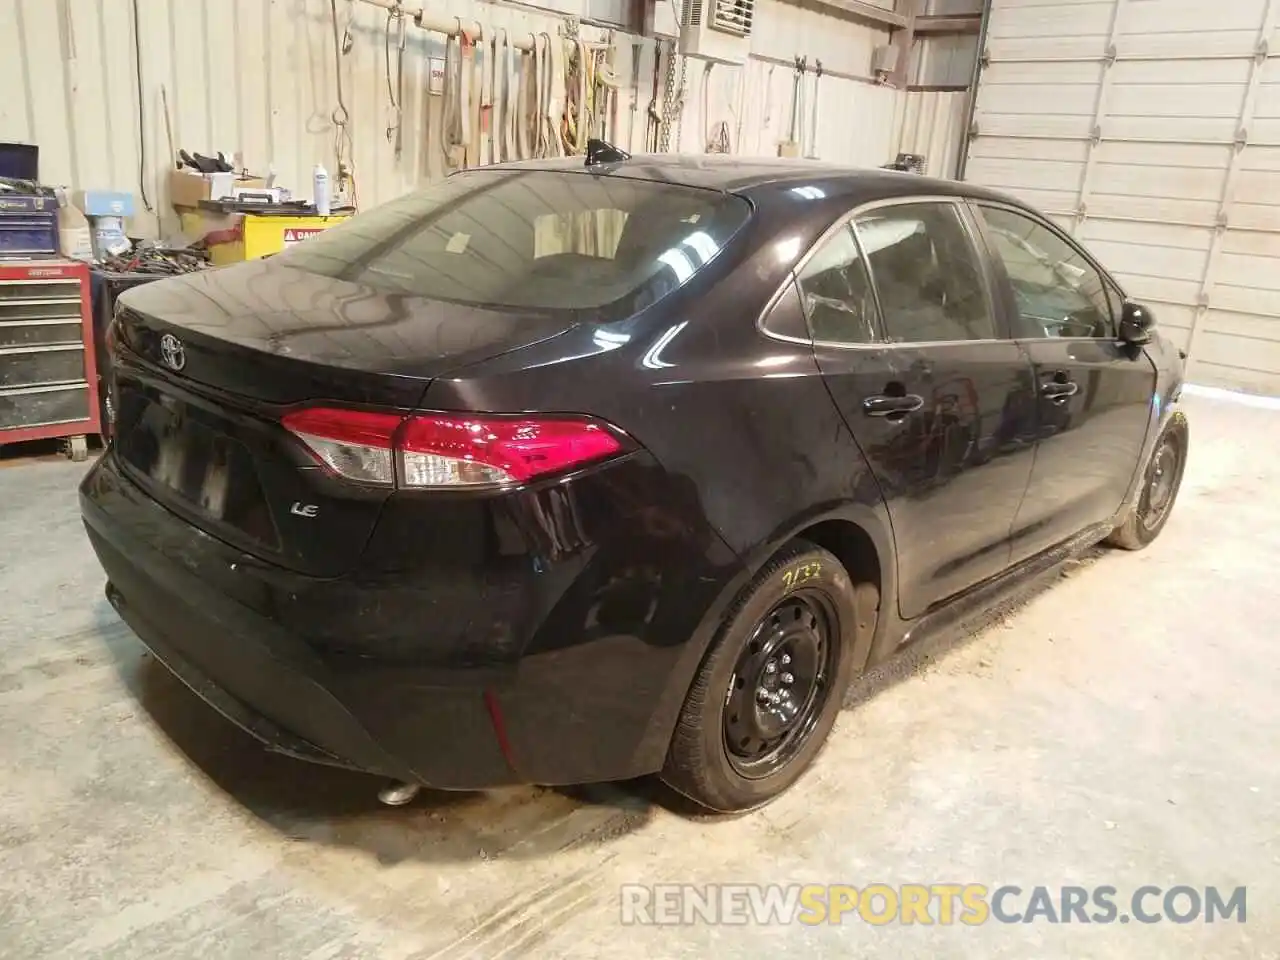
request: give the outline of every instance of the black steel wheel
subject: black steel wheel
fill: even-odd
[[[744,777],[761,778],[788,763],[811,733],[829,690],[835,644],[831,634],[838,622],[829,599],[819,590],[800,590],[779,602],[758,621],[736,662],[727,690],[723,715],[723,743],[731,765]]]
[[[866,663],[878,609],[878,584],[854,584],[834,554],[798,539],[782,549],[739,594],[696,674],[680,714],[662,774],[667,783],[706,808],[722,812],[743,811],[764,804],[795,782],[813,761],[828,736],[848,684]]]
[[[1154,453],[1146,480],[1147,484],[1140,505],[1139,521],[1147,530],[1158,528],[1165,520],[1171,506],[1180,476],[1181,456],[1179,438],[1175,435],[1165,434],[1160,440]]]
[[[1185,468],[1189,444],[1189,429],[1185,415],[1179,411],[1172,416],[1159,435],[1144,471],[1136,497],[1128,516],[1108,537],[1106,543],[1130,550],[1141,549],[1153,541],[1167,522],[1174,506]]]

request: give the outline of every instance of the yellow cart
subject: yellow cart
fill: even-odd
[[[253,259],[280,252],[292,244],[302,242],[349,218],[349,213],[330,216],[244,213],[234,226],[209,233],[205,237],[210,253],[211,262],[217,266]]]

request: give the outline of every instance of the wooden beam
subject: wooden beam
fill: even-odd
[[[936,16],[920,16],[915,19],[914,29],[915,35],[964,34],[976,34],[980,32],[981,22],[981,13],[970,15]]]
[[[862,0],[808,0],[809,4],[818,7],[824,7],[840,11],[854,18],[880,26],[890,31],[899,30],[906,26],[908,18],[902,14],[895,11],[888,10]]]
[[[895,67],[889,77],[889,82],[892,86],[902,89],[907,88],[911,67],[911,58],[915,37],[915,26],[925,8],[925,0],[899,0],[898,7],[906,17],[904,27],[892,34],[891,43],[897,50],[897,59]]]

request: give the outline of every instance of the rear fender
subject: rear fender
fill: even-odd
[[[1184,413],[1180,402],[1184,383],[1184,361],[1179,351],[1157,332],[1157,337],[1143,350],[1156,368],[1156,382],[1150,400],[1150,420],[1141,455],[1136,465],[1127,495],[1113,519],[1116,524],[1123,522],[1139,496],[1147,465],[1158,439],[1173,418]]]
[[[818,524],[834,520],[852,523],[867,533],[875,548],[881,572],[880,611],[895,611],[897,607],[896,564],[887,512],[882,502],[872,506],[851,501],[836,505],[819,506],[796,517],[753,548],[742,558],[743,566],[724,585],[686,644],[652,715],[644,741],[645,753],[638,766],[655,771],[661,768],[682,706],[696,674],[734,601],[774,554],[784,545]],[[894,647],[902,626],[896,616],[882,616],[878,619],[874,635],[861,643],[855,657],[855,670],[860,671],[873,659],[872,652]]]

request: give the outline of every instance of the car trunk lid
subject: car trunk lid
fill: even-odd
[[[132,479],[162,504],[192,524],[254,556],[314,576],[338,576],[352,567],[370,536],[391,488],[345,482],[326,471],[280,423],[287,412],[312,403],[413,410],[435,376],[562,333],[572,321],[544,313],[500,311],[388,293],[264,261],[164,281],[131,291],[121,298],[114,335],[120,347],[111,376],[114,450]]]
[[[189,275],[137,288],[123,295],[116,333],[135,354],[189,381],[267,403],[286,404],[321,398],[412,407],[432,377],[562,333],[572,325],[571,315],[561,312],[493,309],[395,293],[292,268],[267,259]],[[182,351],[179,370],[161,352],[165,333],[176,339]]]

